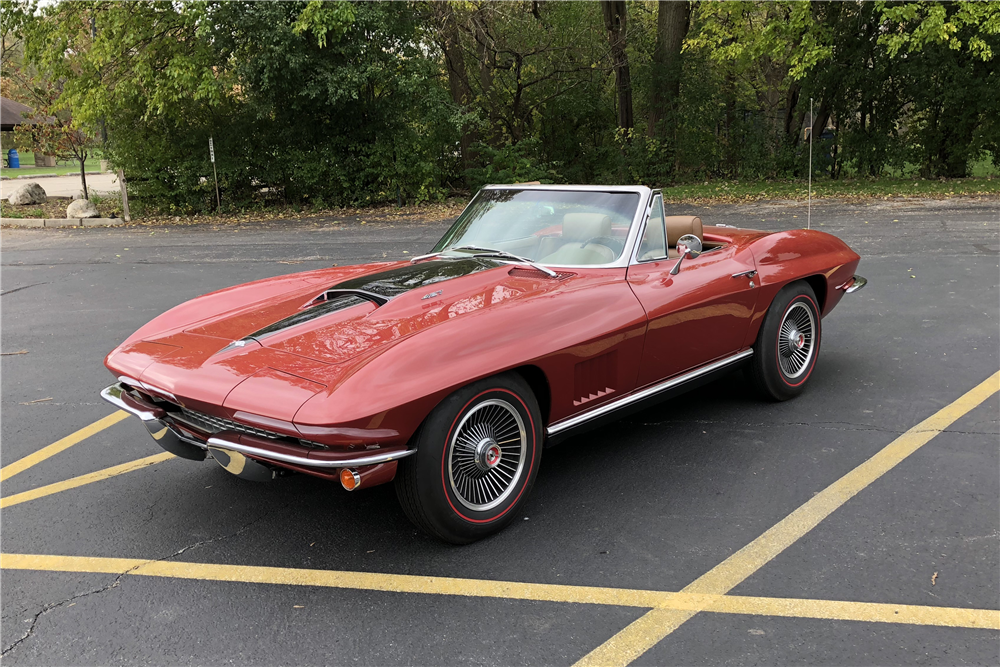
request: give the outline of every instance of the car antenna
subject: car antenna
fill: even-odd
[[[810,96],[810,117],[809,144],[809,162],[808,185],[807,223],[807,229],[811,229],[811,189],[812,167],[813,141],[814,118],[813,113],[813,98]]]

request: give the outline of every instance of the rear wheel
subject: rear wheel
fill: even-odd
[[[805,282],[795,282],[782,289],[775,297],[764,319],[754,349],[755,355],[747,370],[748,378],[758,392],[769,400],[782,401],[795,397],[801,393],[815,366],[820,349],[821,333],[821,319],[815,295],[811,287]]]
[[[397,496],[408,518],[422,530],[447,542],[465,544],[498,532],[514,518],[518,507],[522,505],[534,481],[540,463],[542,434],[540,411],[531,390],[517,374],[504,374],[473,383],[451,394],[428,416],[416,437],[416,454],[400,461],[396,479]]]

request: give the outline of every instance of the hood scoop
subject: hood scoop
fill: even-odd
[[[503,264],[487,258],[467,258],[469,259],[433,261],[410,265],[357,277],[336,284],[321,293],[297,312],[231,343],[216,354],[222,353],[254,343],[263,345],[263,339],[330,314],[367,303],[373,303],[377,309],[393,298],[412,290],[497,267]]]
[[[444,281],[469,275],[481,271],[499,267],[502,263],[486,258],[467,258],[424,262],[354,278],[334,285],[329,291],[338,292],[346,291],[360,293],[387,300],[412,290],[419,289]]]
[[[235,341],[221,350],[217,354],[245,346],[249,343],[254,342],[261,344],[262,339],[329,314],[369,302],[374,302],[378,305],[384,304],[387,300],[382,297],[380,302],[370,296],[359,294],[355,291],[331,289],[324,292],[317,297],[303,310],[260,329],[239,340]]]

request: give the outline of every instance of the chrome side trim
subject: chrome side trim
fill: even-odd
[[[121,398],[124,389],[121,384],[115,384],[106,388],[100,392],[101,397],[108,402],[122,410],[140,418],[143,422],[158,421],[163,415],[163,413],[157,414],[152,411],[139,409],[126,404]]]
[[[414,454],[417,450],[407,450],[376,454],[335,461],[316,459],[271,451],[231,441],[217,435],[208,439],[208,445],[231,450],[244,454],[255,456],[268,460],[278,461],[316,468],[341,468],[372,465],[398,460]]]
[[[750,348],[731,356],[701,367],[690,372],[625,396],[606,404],[597,407],[591,410],[551,425],[547,429],[547,434],[551,436],[582,424],[661,393],[715,371],[743,360],[753,355],[753,349]]]

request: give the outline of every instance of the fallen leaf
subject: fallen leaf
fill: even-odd
[[[936,580],[938,576],[938,572],[934,572],[931,578],[932,587],[936,585]]]
[[[23,405],[28,405],[53,400],[53,398],[51,397],[45,397],[47,398],[38,399],[27,402],[23,402],[19,404]]]

